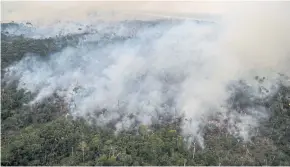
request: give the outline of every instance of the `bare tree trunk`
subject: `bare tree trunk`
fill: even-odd
[[[83,157],[83,161],[84,163],[84,158],[85,152],[84,154],[85,149],[84,151],[85,147],[84,149],[84,144],[82,143],[82,147]],[[84,142],[83,139],[84,139],[84,135],[82,133],[82,141],[83,143]]]
[[[74,151],[72,146],[72,158],[74,155]],[[74,161],[74,158],[71,159],[73,164]]]
[[[113,157],[114,155],[114,149],[111,147],[113,151]]]
[[[45,151],[45,163],[46,161],[47,155]]]
[[[193,155],[193,160],[195,156],[196,146],[195,148],[196,142],[194,142]]]
[[[84,146],[82,150],[83,154],[83,163],[84,161]]]

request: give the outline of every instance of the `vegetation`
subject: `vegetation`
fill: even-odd
[[[149,127],[142,125],[135,129],[127,131],[123,131],[116,135],[113,129],[108,128],[102,128],[91,125],[81,118],[74,120],[70,118],[66,117],[67,110],[61,98],[55,95],[46,99],[40,103],[33,106],[24,105],[34,97],[34,95],[23,90],[17,90],[17,82],[9,83],[1,82],[1,127],[2,131],[1,140],[1,165],[5,166],[18,165],[149,165],[246,165],[290,165],[290,87],[282,86],[275,96],[265,104],[270,111],[271,115],[269,120],[265,120],[259,128],[259,135],[252,138],[251,142],[247,143],[243,143],[237,138],[229,134],[224,130],[215,126],[207,125],[204,135],[205,148],[201,148],[195,143],[188,147],[180,133],[180,121],[161,125],[153,125]],[[34,53],[38,55],[46,56],[68,45],[71,45],[74,38],[29,39],[22,37],[10,37],[2,34],[1,47],[2,52],[1,61],[1,72],[9,65],[19,60],[27,53]]]

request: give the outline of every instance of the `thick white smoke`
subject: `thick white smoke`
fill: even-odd
[[[98,34],[86,35],[86,39],[75,48],[69,47],[64,49],[60,52],[52,55],[48,59],[29,55],[16,64],[8,68],[5,76],[7,80],[16,76],[20,79],[19,88],[24,88],[29,91],[38,93],[33,103],[40,101],[56,92],[65,99],[69,106],[71,114],[75,116],[85,116],[89,113],[100,112],[104,108],[108,109],[97,117],[96,123],[102,127],[112,121],[116,121],[116,130],[127,129],[136,121],[148,126],[161,116],[172,115],[184,115],[187,120],[182,127],[184,135],[190,135],[197,138],[202,145],[202,132],[201,127],[206,124],[210,115],[220,114],[222,119],[229,119],[229,123],[234,124],[237,128],[229,128],[229,132],[248,140],[251,136],[251,129],[258,126],[259,119],[267,117],[267,113],[265,108],[259,106],[245,109],[247,114],[243,114],[233,110],[228,116],[228,100],[232,94],[228,89],[229,84],[239,80],[245,80],[250,86],[250,94],[254,97],[269,96],[273,92],[278,81],[276,74],[280,72],[289,75],[289,54],[290,49],[288,45],[290,41],[289,3],[274,4],[265,4],[245,3],[245,6],[240,6],[232,12],[227,13],[221,22],[214,24],[200,24],[190,21],[167,23],[160,23],[154,26],[143,25],[142,29],[137,32],[136,36],[130,39],[118,41],[113,38],[109,42],[99,46],[91,46],[90,42],[97,42],[104,31],[111,32],[106,29],[98,29]],[[116,28],[110,29],[114,34],[126,36],[134,31],[133,26],[117,25]],[[267,94],[259,94],[259,86],[254,78],[257,74],[266,77],[263,86],[270,90]],[[97,23],[92,27],[98,27]]]

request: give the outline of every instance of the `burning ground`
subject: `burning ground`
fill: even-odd
[[[288,40],[287,36],[263,36],[265,48],[261,52],[260,43],[248,45],[249,39],[258,39],[251,35],[256,31],[253,24],[250,32],[233,27],[215,23],[165,19],[150,21],[126,21],[110,23],[98,22],[93,24],[59,23],[49,27],[37,27],[26,24],[10,23],[2,24],[1,38],[2,108],[2,165],[185,165],[289,165],[289,84],[287,61],[289,60],[289,50],[284,43]],[[232,33],[234,31],[246,34],[241,38]],[[277,23],[278,30],[284,30],[281,25]],[[267,60],[258,61],[262,58]]]

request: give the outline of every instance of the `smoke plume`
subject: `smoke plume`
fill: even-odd
[[[70,108],[69,110],[71,115],[87,117],[90,121],[93,114],[96,125],[105,126],[113,121],[117,131],[130,128],[136,123],[150,125],[170,116],[178,117],[183,115],[185,119],[182,126],[183,134],[197,139],[202,146],[202,127],[206,125],[211,115],[219,115],[220,121],[227,120],[233,126],[229,126],[228,131],[233,134],[246,140],[250,140],[253,128],[259,126],[259,121],[268,117],[267,109],[261,105],[253,105],[253,99],[265,99],[273,94],[277,90],[279,82],[278,72],[289,76],[289,59],[290,27],[289,16],[290,6],[288,2],[278,3],[249,3],[245,2],[241,5],[233,5],[233,9],[225,13],[221,21],[214,23],[202,23],[189,20],[146,21],[142,22],[133,21],[110,24],[90,24],[91,29],[82,29],[89,31],[95,29],[97,33],[86,34],[77,47],[68,47],[57,53],[51,55],[47,58],[27,54],[22,60],[6,69],[4,80],[8,81],[15,77],[19,79],[19,87],[38,94],[31,105],[55,93],[64,98]],[[264,76],[263,83],[257,81],[254,76]],[[233,93],[240,92],[240,96],[233,99]],[[72,23],[67,23],[66,27],[72,26]],[[239,103],[239,107],[232,107]],[[42,33],[38,30],[33,32]]]

